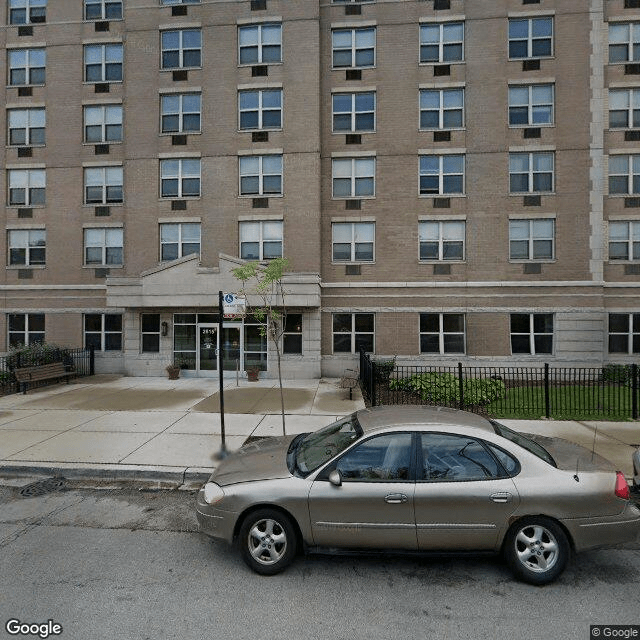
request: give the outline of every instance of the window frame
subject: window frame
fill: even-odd
[[[371,350],[367,353],[375,353],[376,327],[376,314],[368,312],[334,312],[332,315],[332,325],[331,329],[332,335],[332,354],[358,354],[358,336],[370,336],[371,344]],[[352,319],[350,321],[351,327],[349,331],[336,331],[335,326],[336,316],[348,316]],[[373,327],[373,331],[357,331],[356,322],[358,316],[366,316],[372,321]],[[335,339],[337,335],[341,336],[350,335],[350,350],[336,350],[335,345]]]
[[[83,265],[87,267],[109,267],[107,268],[122,267],[124,264],[124,227],[85,227],[83,230]],[[99,262],[94,260],[88,260],[88,249],[100,249],[101,258]],[[89,244],[88,234],[100,232],[102,237],[99,243],[93,242]],[[120,257],[119,261],[112,261],[109,257],[109,250],[120,250]],[[112,240],[108,239],[109,232],[119,232],[118,244],[111,244]]]
[[[640,87],[610,87],[608,90],[608,107],[609,105],[608,113],[609,117],[608,128],[615,131],[634,129],[640,129]],[[626,107],[623,109],[612,109],[613,96],[617,94],[625,94]],[[612,123],[612,114],[617,113],[625,113],[625,123],[623,127]],[[637,113],[637,123],[636,125],[634,114]]]
[[[332,93],[332,133],[336,134],[361,133],[375,133],[377,121],[377,98],[376,91],[347,91],[337,90]],[[337,97],[346,97],[349,96],[351,104],[349,111],[340,111],[336,112],[336,106],[335,102]],[[373,108],[365,110],[358,109],[358,96],[373,96]],[[342,128],[336,128],[336,115],[344,117],[348,115],[350,120],[350,126],[348,129]],[[363,115],[372,117],[372,127],[358,127],[358,117]]]
[[[11,267],[26,268],[32,268],[36,267],[41,268],[46,266],[46,228],[32,229],[12,228],[7,230],[7,266]],[[24,261],[14,260],[14,253],[17,251],[24,251]],[[21,243],[17,240],[18,234],[25,237],[25,241]],[[36,258],[31,255],[37,252],[42,253],[42,258]]]
[[[419,165],[418,175],[419,179],[418,192],[419,197],[462,197],[466,196],[466,153],[455,153],[451,154],[441,153],[435,153],[431,154],[422,154],[418,155]],[[453,160],[458,158],[462,160],[462,173],[454,172],[445,172],[445,162],[449,159]],[[446,186],[445,182],[447,178],[453,179],[457,176],[461,176],[462,185],[460,191],[445,191]],[[436,192],[427,190],[426,186],[423,188],[423,179],[432,178],[437,176],[438,182],[438,191]],[[423,162],[429,159],[437,159],[438,163],[438,169],[437,173],[423,169]]]
[[[159,101],[160,115],[159,132],[161,136],[170,135],[190,135],[202,133],[202,91],[185,91],[174,93],[161,93]],[[186,97],[198,97],[198,111],[187,111],[184,104]],[[174,112],[165,112],[165,104],[166,100],[172,98],[178,98],[178,110]],[[193,117],[197,113],[198,125],[197,129],[185,128],[185,117],[189,116]],[[178,129],[173,129],[165,128],[165,118],[177,118],[178,124]]]
[[[83,341],[85,349],[90,347],[86,337],[89,335],[100,337],[100,348],[94,345],[96,351],[106,352],[111,351],[122,352],[124,345],[124,321],[123,314],[101,313],[85,313],[83,316]],[[98,330],[87,330],[87,320],[90,318],[96,318],[100,316],[100,322],[101,328]],[[120,327],[119,331],[111,330],[107,325],[107,317],[112,318],[119,318],[120,323]],[[120,336],[118,348],[109,347],[107,343],[108,336]]]
[[[262,154],[254,154],[239,156],[238,164],[239,190],[239,197],[244,198],[260,198],[283,197],[284,193],[284,155],[279,153],[266,153]],[[266,158],[279,158],[279,173],[266,173],[264,167]],[[279,192],[265,191],[265,178],[274,178],[279,176]],[[258,191],[243,191],[243,180],[254,179],[258,178]],[[249,172],[251,170],[243,170],[243,164],[248,164],[250,160],[258,159],[258,169],[257,173]]]
[[[332,231],[332,237],[331,248],[332,246],[331,260],[332,264],[368,264],[375,263],[375,248],[376,226],[375,221],[336,221],[331,223]],[[350,258],[343,260],[335,257],[335,246],[338,244],[350,244]],[[350,228],[350,242],[337,242],[335,237],[338,226],[344,229]],[[358,258],[358,245],[371,245],[371,259],[366,259]],[[373,239],[365,242],[357,242],[357,229],[360,228],[364,229],[366,227]]]
[[[30,208],[46,206],[46,168],[31,168],[19,169],[15,168],[7,170],[7,206],[12,208],[15,207],[28,207]],[[24,190],[25,198],[25,202],[18,202],[12,201],[12,191],[19,189]],[[13,179],[18,177],[21,174],[25,174],[24,187],[12,187]],[[34,191],[42,191],[42,198],[34,199]],[[44,186],[38,186],[38,182],[42,182]]]
[[[265,22],[263,23],[238,25],[237,38],[238,46],[237,53],[238,67],[261,65],[282,64],[283,60],[283,45],[282,22]],[[279,33],[279,60],[276,61],[264,60],[264,50],[265,46],[274,46],[276,45],[265,44],[263,30],[265,27],[269,28],[278,27]],[[241,45],[241,32],[245,30],[249,31],[257,28],[257,40],[256,45]],[[246,49],[255,46],[257,49],[257,57],[256,61],[246,62],[242,62],[242,51],[244,47]]]
[[[466,126],[465,123],[465,86],[459,87],[429,88],[423,88],[419,89],[419,131],[443,131],[464,130]],[[446,94],[453,94],[461,93],[462,97],[462,102],[461,106],[449,107],[445,105]],[[460,111],[460,116],[461,124],[458,126],[445,126],[445,116],[451,113]],[[428,94],[438,94],[438,108],[431,108],[423,107],[423,98]],[[438,112],[438,127],[427,126],[423,125],[423,115]]]
[[[368,69],[376,67],[377,57],[377,26],[372,26],[355,27],[340,27],[331,29],[331,56],[331,70],[358,69]],[[334,37],[339,32],[344,33],[349,32],[351,43],[349,48],[343,47],[336,47]],[[336,51],[341,52],[351,51],[351,57],[350,64],[346,65],[335,65]],[[358,46],[358,35],[362,36],[366,32],[373,31],[373,47],[369,46]],[[358,60],[358,54],[372,49],[373,59],[372,64],[357,64]]]
[[[120,21],[124,19],[123,10],[123,4],[122,0],[83,0],[83,19],[85,22],[108,21]],[[87,17],[87,5],[98,5],[100,8],[100,16],[94,17]],[[119,6],[119,17],[114,17],[108,15],[108,5]]]
[[[187,28],[175,28],[164,29],[160,31],[160,71],[167,71],[184,70],[195,69],[201,69],[203,61],[202,58],[203,50],[202,29],[199,27],[191,27]],[[198,48],[190,47],[188,48],[184,46],[184,34],[188,32],[198,32],[200,40]],[[163,36],[170,33],[179,33],[179,41],[177,49],[171,48],[164,49]],[[190,51],[197,51],[199,52],[199,59],[198,64],[188,65],[184,65],[185,52]],[[165,53],[176,51],[178,54],[178,62],[177,66],[165,66]]]
[[[297,312],[287,312],[284,316],[283,320],[282,343],[282,351],[283,355],[302,355],[304,350],[304,342],[303,338],[304,332],[304,314]],[[293,349],[286,344],[294,341],[290,339],[295,337],[295,343],[299,342],[299,347],[296,343]],[[289,327],[292,324],[296,325],[293,330]],[[299,317],[299,322],[296,321]]]
[[[83,45],[83,82],[86,84],[116,84],[124,82],[124,46],[123,42],[105,42],[103,43],[92,43]],[[87,55],[89,51],[100,49],[100,63],[89,63],[87,60]],[[110,48],[119,49],[119,59],[114,62],[109,62],[107,53]],[[107,78],[109,65],[114,67],[119,66],[119,78],[111,79]],[[99,67],[100,71],[100,78],[96,79],[89,79],[88,67]]]
[[[464,20],[450,20],[452,21],[432,22],[423,22],[419,24],[419,55],[418,59],[420,65],[440,65],[465,64],[466,44],[466,26]],[[459,27],[462,27],[462,40],[445,40],[445,29],[448,27]],[[434,46],[437,44],[438,48],[438,59],[423,59],[423,48],[429,45]],[[445,46],[460,46],[461,53],[459,58],[445,59]],[[438,27],[439,31],[438,41],[431,43],[425,40],[425,36],[428,28]]]
[[[159,223],[158,233],[159,243],[159,261],[163,263],[193,255],[201,255],[202,247],[202,226],[201,222],[177,222],[163,222]],[[185,245],[190,244],[195,244],[192,238],[184,239],[184,232],[187,225],[198,228],[198,251],[185,253]],[[177,241],[172,240],[163,242],[163,229],[169,227],[177,227],[178,234]],[[164,258],[163,247],[168,245],[177,245],[177,256]]]
[[[202,197],[202,162],[200,157],[182,157],[172,158],[161,158],[159,163],[160,177],[160,198],[164,200],[168,199],[172,200],[181,199],[198,199]],[[185,174],[185,162],[197,162],[198,166],[198,172],[197,176],[198,186],[198,194],[191,193],[185,194],[184,182],[187,180],[196,180],[196,174]],[[164,195],[164,186],[167,181],[177,181],[177,193],[173,196],[172,194]],[[163,170],[167,169],[169,162],[177,162],[178,170],[177,174],[164,174]]]
[[[140,353],[160,353],[161,321],[160,313],[140,313]],[[152,319],[157,319],[157,331],[154,327],[154,331],[145,330],[145,317]],[[146,348],[145,342],[145,337],[150,337],[155,339],[157,336],[157,348]]]
[[[419,333],[419,354],[424,355],[466,355],[466,314],[458,312],[420,312],[418,317]],[[463,331],[446,331],[445,322],[449,316],[456,317],[456,321],[462,319]],[[437,335],[438,339],[438,350],[429,351],[424,348],[423,337],[429,336],[433,337]],[[426,323],[427,315],[433,318],[438,317],[438,331],[433,331],[423,330],[423,319]],[[447,338],[456,339],[462,337],[462,351],[454,350],[446,346]]]
[[[640,261],[640,220],[610,220],[608,231],[608,260],[615,263],[624,262],[636,262]],[[612,257],[612,253],[611,248],[613,244],[626,245],[626,253],[625,257]],[[612,239],[612,227],[615,225],[620,226],[624,225],[626,228],[626,238],[621,237]]]
[[[83,202],[85,206],[116,205],[120,205],[124,204],[124,169],[123,165],[106,165],[102,166],[88,166],[83,167]],[[95,198],[89,198],[89,189],[98,189],[102,192],[99,200]],[[96,174],[100,176],[100,181],[95,181],[91,185],[88,180],[90,174]],[[119,186],[120,196],[114,198],[109,195],[109,188],[117,190]],[[119,182],[113,180],[119,178]]]
[[[443,262],[447,263],[456,262],[466,262],[466,219],[434,219],[425,220],[418,220],[418,258],[420,263],[436,263]],[[434,238],[428,238],[424,232],[427,225],[438,224],[438,258],[422,257],[422,243],[434,242]],[[447,258],[445,249],[447,244],[453,244],[462,242],[462,257]],[[446,225],[451,225],[453,224],[462,226],[462,239],[450,238],[446,238]]]
[[[29,147],[46,147],[46,107],[11,107],[6,110],[7,140],[7,146],[12,148]],[[22,114],[26,121],[25,127],[12,127],[11,124],[12,115]],[[25,143],[12,143],[12,131],[24,131]],[[43,126],[33,126],[31,121],[36,112],[41,112],[43,119]],[[42,129],[43,142],[32,141],[33,131]]]
[[[640,313],[628,312],[607,313],[607,350],[609,354],[630,355],[634,355],[640,353]],[[625,331],[612,331],[612,322],[614,315],[621,319],[626,317],[627,327]],[[612,350],[612,340],[625,335],[626,341],[626,350],[622,350],[618,349]]]
[[[525,262],[550,262],[555,260],[556,240],[555,242],[556,223],[555,218],[513,218],[509,220],[509,261],[518,263]],[[536,255],[535,243],[539,241],[551,242],[551,256],[546,256],[540,257]],[[516,238],[512,236],[513,226],[514,223],[528,223],[528,230],[526,238]],[[552,225],[552,230],[551,237],[545,236],[536,236],[535,231],[536,223],[549,223],[550,221]],[[517,242],[524,242],[527,241],[527,257],[514,257],[512,250],[512,245]]]
[[[46,60],[47,56],[46,47],[29,47],[27,48],[7,48],[7,84],[9,87],[38,86],[46,86]],[[25,78],[25,82],[13,82],[12,73],[16,70],[24,70]],[[23,66],[17,66],[13,64],[11,58],[21,54],[25,54],[25,61]],[[42,70],[42,82],[34,82],[32,76],[36,70]],[[43,62],[32,63],[32,57],[37,53],[43,55]]]
[[[87,104],[83,105],[83,143],[92,145],[99,144],[119,144],[123,142],[124,138],[124,109],[122,103],[105,103],[103,104]],[[100,139],[96,140],[90,140],[87,134],[89,127],[97,127],[100,126]],[[100,112],[100,116],[98,124],[87,124],[87,113],[92,111]],[[115,108],[119,110],[119,122],[115,121],[109,122],[108,110]],[[109,139],[107,133],[110,127],[119,127],[119,139]]]
[[[608,197],[626,197],[640,194],[640,154],[612,154],[609,156],[608,177]],[[612,163],[624,159],[627,165],[626,171],[618,173],[612,173]],[[626,190],[621,192],[618,188],[612,189],[612,185],[614,185],[616,180],[621,181],[624,177],[626,184]]]
[[[372,199],[376,197],[376,171],[377,159],[375,155],[369,156],[337,157],[332,157],[332,199]],[[336,195],[336,180],[350,181],[350,189],[348,194],[342,194]],[[366,192],[362,194],[357,194],[358,181],[371,181],[372,188],[370,193]],[[350,172],[348,176],[336,176],[336,166],[339,164],[345,164],[350,163]],[[373,169],[372,173],[365,172],[359,173],[358,166],[359,163],[372,163]]]
[[[238,90],[238,130],[243,132],[248,131],[275,131],[282,130],[283,126],[283,106],[284,99],[282,87],[262,87],[260,88],[244,89]],[[268,93],[279,93],[279,101],[280,103],[278,108],[264,106],[264,95]],[[257,94],[258,102],[257,107],[253,108],[242,108],[242,97],[249,94]],[[256,127],[248,126],[243,126],[242,122],[243,114],[252,113],[254,112],[258,115],[258,123]],[[279,116],[279,124],[272,126],[265,126],[264,121],[265,112],[278,112]]]
[[[555,83],[532,83],[530,84],[510,84],[508,87],[508,119],[510,128],[555,127]],[[542,102],[536,103],[534,93],[537,88],[551,88],[551,103]],[[526,103],[518,104],[512,104],[512,91],[527,89],[528,95]],[[527,121],[524,123],[512,122],[512,110],[527,108]],[[541,107],[548,108],[549,116],[549,122],[535,122],[534,110]]]
[[[539,15],[541,16],[521,17],[517,17],[509,18],[508,27],[508,59],[517,61],[537,59],[537,60],[553,58],[555,55],[555,20],[553,15]],[[551,34],[548,36],[533,38],[534,22],[542,20],[550,20],[551,24]],[[509,33],[512,23],[527,21],[527,38],[512,38]],[[550,41],[549,45],[550,53],[543,55],[534,55],[533,49],[534,47],[534,41],[548,40]],[[514,57],[511,53],[511,46],[512,42],[521,42],[526,41],[527,45],[527,55]]]
[[[530,152],[509,152],[509,194],[514,195],[547,194],[551,194],[555,193],[555,151],[534,151]],[[550,156],[552,163],[551,171],[534,170],[534,165],[536,160],[542,159],[543,156]],[[550,173],[551,179],[551,185],[549,190],[541,190],[535,188],[535,184],[536,178]],[[527,190],[523,191],[514,191],[512,187],[512,181],[517,176],[527,176]],[[527,157],[527,169],[525,172],[519,171],[512,171],[512,161],[518,157]]]
[[[262,262],[283,257],[283,248],[284,240],[283,236],[284,228],[283,220],[239,220],[239,258],[246,260],[255,260]],[[243,244],[255,244],[255,241],[243,241],[243,229],[247,229],[251,225],[256,225],[259,230],[259,236],[258,245],[259,253],[258,257],[243,256]],[[268,242],[278,242],[278,240],[265,238],[265,225],[279,225],[280,229],[279,239],[280,247],[280,255],[265,256],[264,244]]]
[[[528,355],[532,356],[549,355],[554,355],[555,345],[555,313],[512,312],[510,315],[510,348],[512,356],[517,356]],[[529,320],[529,328],[528,332],[513,332],[513,322],[514,316],[528,316]],[[551,317],[551,323],[552,327],[551,331],[535,331],[535,325],[536,317],[544,317]],[[514,337],[527,336],[529,344],[529,351],[514,351],[513,344]],[[551,336],[551,348],[548,352],[536,349],[536,337],[542,338],[546,336]]]
[[[6,313],[7,331],[7,346],[8,350],[15,346],[21,345],[28,346],[34,344],[44,344],[46,337],[46,313]],[[12,329],[12,320],[23,317],[24,329]],[[43,329],[32,329],[33,321],[37,319],[42,321]],[[20,334],[24,335],[24,341],[18,341],[14,342],[12,339],[12,334]]]
[[[7,5],[7,9],[8,15],[7,24],[11,26],[31,25],[36,24],[46,24],[47,0],[8,0]],[[14,11],[20,11],[22,7],[15,8],[11,6],[16,1],[24,3],[24,21],[14,21],[12,15]],[[38,8],[43,9],[43,12],[38,12]]]
[[[608,22],[608,64],[613,65],[626,64],[640,62],[640,33],[640,22],[628,21],[616,22]],[[622,27],[628,27],[628,34],[624,40],[612,41],[612,31]],[[616,47],[621,48],[623,45],[627,51],[624,59],[617,59],[618,56],[611,56],[612,47]],[[636,57],[636,49],[638,50]],[[635,37],[638,38],[636,42]]]

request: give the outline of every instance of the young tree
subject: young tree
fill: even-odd
[[[242,266],[232,269],[233,276],[242,283],[241,296],[246,297],[251,295],[259,298],[260,304],[250,307],[249,313],[261,323],[261,333],[274,343],[277,359],[277,364],[280,393],[283,435],[286,435],[285,420],[285,409],[281,370],[281,341],[286,322],[285,292],[283,284],[284,271],[290,266],[287,258],[278,258],[270,261],[265,265],[258,262],[249,262]]]

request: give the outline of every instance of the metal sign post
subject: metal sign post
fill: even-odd
[[[218,352],[219,395],[219,400],[221,427],[221,448],[218,456],[220,459],[224,458],[229,454],[226,448],[225,433],[224,406],[223,377],[223,350],[224,346],[223,335],[223,292],[219,290],[219,318],[218,339],[219,343]]]

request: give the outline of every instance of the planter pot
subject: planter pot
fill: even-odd
[[[167,367],[168,378],[171,380],[175,380],[179,379],[180,372],[180,368],[178,367]]]
[[[248,381],[258,381],[259,379],[259,370],[255,369],[251,369],[247,370],[247,377]]]

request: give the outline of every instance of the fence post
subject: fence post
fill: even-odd
[[[632,368],[632,418],[637,421],[638,417],[638,366],[634,363],[631,368]]]
[[[95,373],[95,347],[92,345],[90,345],[89,350],[89,375],[94,375]]]
[[[464,394],[463,375],[462,364],[460,361],[458,364],[458,372],[459,394],[460,396],[459,407],[462,411],[465,405],[464,400]]]
[[[545,376],[544,381],[545,403],[545,414],[546,418],[550,418],[550,391],[549,368],[549,364],[545,362]]]

